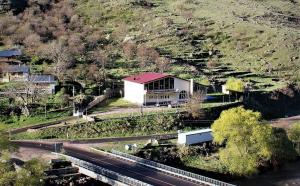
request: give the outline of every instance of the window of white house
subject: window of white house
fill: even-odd
[[[187,97],[187,92],[185,91],[181,91],[179,95],[179,99],[186,99]]]

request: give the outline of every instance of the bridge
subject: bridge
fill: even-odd
[[[72,162],[75,166],[79,167],[81,173],[112,185],[139,185],[141,186],[146,185],[169,186],[181,185],[188,186],[211,185],[232,186],[232,185],[224,182],[178,169],[154,162],[116,151],[111,153],[91,151],[90,149],[83,148],[76,144],[57,142],[20,141],[11,141],[20,146],[25,146],[33,148],[39,148],[54,152],[59,152],[63,149],[65,158]]]

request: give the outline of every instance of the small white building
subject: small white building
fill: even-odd
[[[162,105],[182,103],[186,102],[189,97],[196,91],[201,91],[206,97],[207,90],[207,86],[196,83],[192,80],[186,80],[172,76],[167,74],[161,73],[146,72],[144,73],[128,77],[123,79],[124,83],[124,99],[136,104],[143,105],[156,105],[154,104]]]
[[[227,89],[225,84],[223,85],[222,86],[222,93],[225,94],[229,95],[230,93],[231,92]]]
[[[178,144],[189,145],[197,144],[205,142],[209,142],[213,140],[212,131],[211,129],[200,129],[202,130],[197,130],[188,132],[178,133]]]

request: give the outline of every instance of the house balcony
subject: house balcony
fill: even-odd
[[[28,81],[28,77],[21,76],[17,76],[15,77],[11,77],[10,76],[9,81],[16,82],[24,82]]]
[[[172,89],[158,89],[156,90],[145,90],[146,95],[147,94],[152,93],[173,93],[178,92],[178,90]]]

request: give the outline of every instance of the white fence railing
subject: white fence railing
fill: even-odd
[[[235,186],[232,184],[224,182],[214,179],[204,176],[196,174],[186,171],[176,168],[159,163],[149,160],[148,160],[135,156],[125,153],[114,150],[112,150],[112,153],[118,156],[120,156],[134,161],[143,165],[163,171],[176,176],[182,177],[183,179],[187,179],[193,182],[196,182],[204,184],[222,186]]]
[[[70,161],[74,164],[80,167],[84,168],[88,170],[107,177],[129,185],[136,186],[151,186],[150,184],[125,176],[115,172],[101,167],[93,164],[86,161],[80,160],[80,159],[69,156],[62,154],[57,154],[66,158],[66,160]]]

